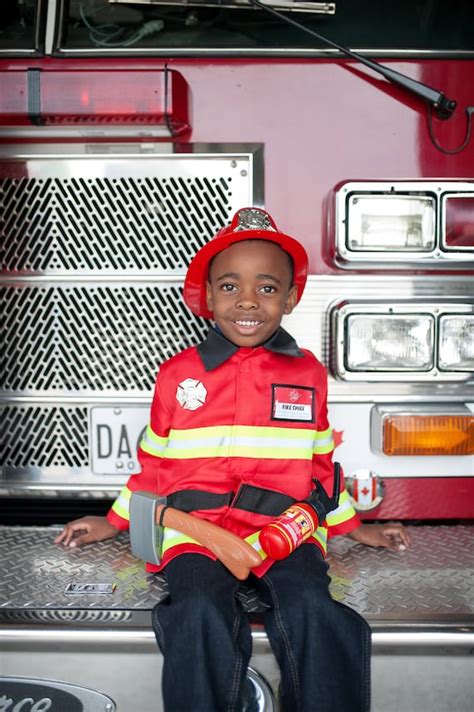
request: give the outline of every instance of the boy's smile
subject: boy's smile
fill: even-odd
[[[289,256],[277,244],[264,240],[246,240],[237,243],[217,254],[211,263],[207,285],[207,306],[214,314],[214,319],[225,337],[240,347],[253,347],[266,342],[279,327],[283,314],[290,314],[296,302],[296,288],[292,283],[292,270]]]

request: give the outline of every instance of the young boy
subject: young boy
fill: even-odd
[[[302,350],[280,324],[284,314],[289,314],[301,298],[307,277],[307,254],[299,242],[279,231],[271,217],[261,209],[240,209],[229,225],[199,251],[189,266],[184,289],[185,302],[195,314],[214,319],[216,326],[199,346],[187,349],[162,365],[157,379],[149,426],[140,447],[141,474],[132,476],[105,519],[88,517],[69,523],[55,541],[72,546],[110,537],[128,526],[128,507],[131,491],[146,490],[167,497],[167,504],[215,523],[257,546],[258,531],[294,502],[309,497],[316,478],[330,496],[333,490],[332,433],[327,420],[327,379],[325,369],[310,351]],[[281,671],[281,687],[284,710],[299,712],[361,712],[369,709],[370,629],[358,613],[330,599],[325,554],[327,536],[357,531],[356,539],[372,545],[403,549],[410,542],[402,525],[362,527],[342,486],[339,505],[309,539],[285,559],[274,562],[261,551],[262,563],[253,570],[252,582],[269,608],[265,614],[265,627]],[[161,566],[148,569],[165,571],[171,597],[153,610],[153,626],[164,657],[163,696],[166,712],[236,712],[242,708],[243,685],[251,653],[250,625],[234,595],[240,582],[207,550],[179,532],[165,528]]]

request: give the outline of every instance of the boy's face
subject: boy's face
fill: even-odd
[[[240,347],[254,347],[267,341],[280,325],[283,314],[290,314],[295,305],[297,294],[296,285],[291,286],[292,272],[288,255],[277,245],[268,241],[250,240],[237,243],[217,254],[211,264],[207,286],[207,306],[214,314],[214,318],[225,337]]]

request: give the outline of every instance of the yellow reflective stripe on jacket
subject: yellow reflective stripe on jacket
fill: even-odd
[[[318,542],[325,553],[327,552],[327,528],[324,526],[320,527],[318,529],[313,533],[312,537]]]
[[[262,548],[259,541],[259,530],[245,538],[245,540],[259,555],[264,561],[267,557],[267,555]]]
[[[312,459],[311,451],[314,440],[314,431],[307,429],[298,429],[236,425],[238,426],[219,426],[182,430],[171,430],[169,436],[168,445],[164,457],[172,459],[204,458],[217,457],[240,457],[274,459]]]
[[[194,544],[200,544],[196,540],[174,529],[166,527],[164,529],[162,547],[162,554],[173,547],[181,544],[185,544],[189,543]]]
[[[315,455],[321,455],[329,453],[334,450],[334,445],[333,432],[332,428],[328,428],[327,430],[323,431],[317,431],[315,435],[315,440],[314,451],[313,451]]]
[[[112,505],[112,510],[117,514],[124,519],[129,520],[129,512],[130,500],[132,492],[127,486],[124,486],[119,495]]]
[[[239,457],[273,459],[297,459],[310,460],[314,454],[326,454],[334,449],[332,430],[318,431],[306,428],[265,427],[255,426],[214,426],[170,431],[168,438],[158,436],[149,425],[139,446],[146,452],[154,456],[170,459],[183,459],[225,457]]]
[[[170,459],[183,459],[225,457],[238,457],[276,459],[297,459],[310,460],[315,452],[319,454],[329,452],[334,448],[331,429],[320,432],[306,428],[264,427],[252,426],[230,425],[178,430],[171,430],[167,439],[156,435],[149,425],[140,447],[149,454]]]
[[[150,454],[158,457],[163,456],[168,440],[168,438],[159,436],[154,433],[150,425],[148,425],[145,433],[140,443],[140,448],[146,452]]]
[[[335,526],[350,519],[355,515],[355,511],[353,507],[347,490],[341,491],[338,508],[328,513],[326,520],[328,526]]]

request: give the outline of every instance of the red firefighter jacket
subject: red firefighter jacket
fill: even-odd
[[[314,487],[312,479],[317,478],[331,495],[333,487],[333,435],[327,417],[327,375],[324,367],[311,352],[299,349],[289,333],[280,328],[267,343],[255,348],[239,348],[212,329],[203,344],[188,349],[175,356],[161,366],[156,383],[149,425],[139,447],[140,474],[132,475],[108,514],[109,521],[120,529],[128,528],[130,492],[144,490],[164,496],[183,490],[197,490],[213,493],[237,493],[243,484],[275,491],[299,500],[306,498]],[[274,517],[241,509],[231,503],[212,509],[193,511],[194,516],[205,518],[248,540],[260,553],[263,563],[253,571],[262,576],[272,563],[258,547],[258,531]],[[318,546],[325,554],[328,535],[348,533],[360,523],[342,483],[339,505],[308,541]],[[149,565],[148,570],[157,571],[176,555],[185,552],[200,552],[214,559],[213,554],[179,532],[165,528],[162,563],[159,568]]]

